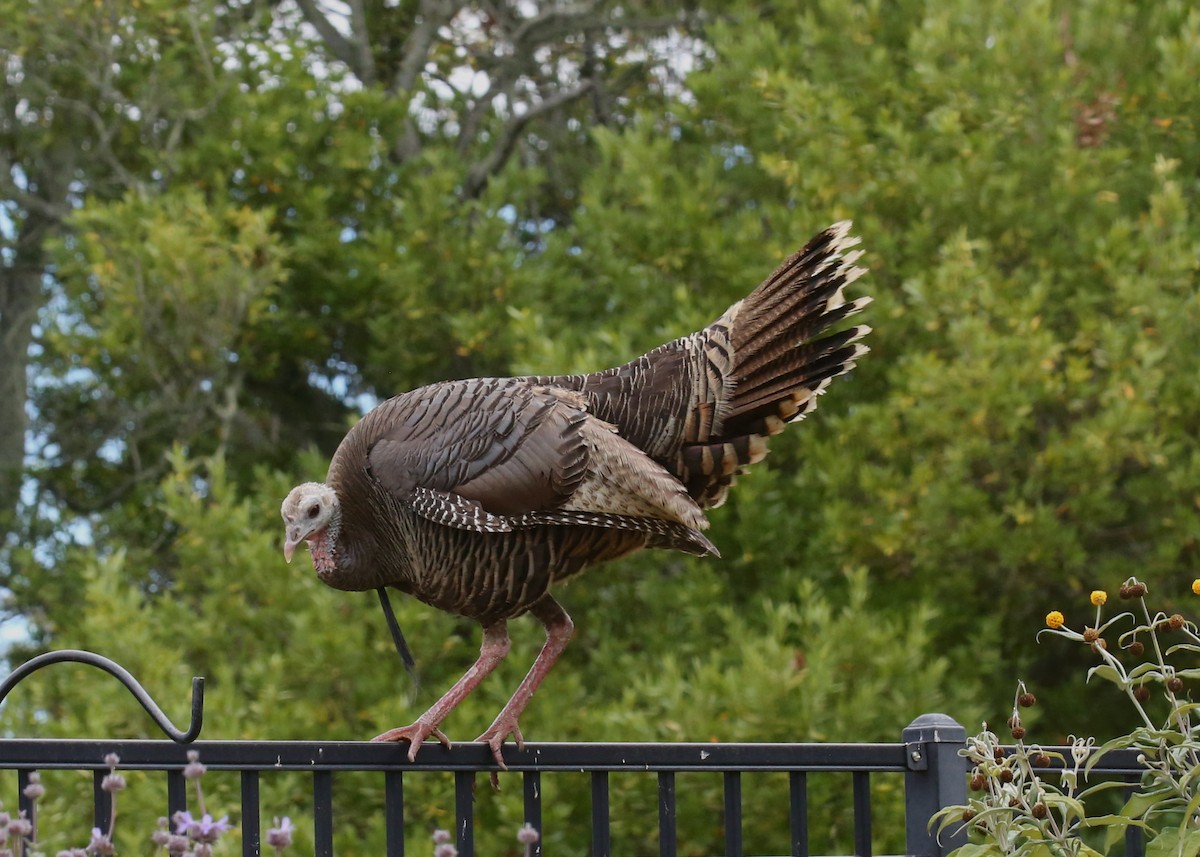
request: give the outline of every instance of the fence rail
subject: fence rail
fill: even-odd
[[[659,856],[677,857],[677,775],[703,772],[721,775],[725,856],[744,857],[742,779],[745,774],[786,773],[789,847],[792,857],[809,857],[808,774],[834,773],[851,779],[854,854],[867,857],[873,854],[872,774],[903,775],[906,854],[916,857],[942,857],[966,841],[964,832],[951,830],[938,837],[929,830],[929,820],[943,807],[965,803],[967,762],[958,752],[966,741],[965,729],[945,714],[926,714],[904,729],[899,742],[850,744],[530,743],[521,751],[510,743],[503,748],[509,778],[521,777],[524,821],[543,831],[542,776],[565,772],[584,773],[590,780],[591,857],[612,856],[609,776],[617,772],[636,772],[656,778]],[[487,746],[461,743],[450,750],[434,742],[423,745],[412,763],[407,759],[408,745],[355,742],[273,741],[192,741],[201,721],[202,679],[193,698],[193,727],[186,732],[173,728],[133,678],[109,660],[74,651],[19,668],[0,685],[0,702],[24,675],[50,663],[74,660],[92,664],[120,678],[174,741],[108,740],[0,739],[0,771],[17,771],[17,805],[33,818],[31,801],[23,794],[35,771],[65,770],[92,771],[94,825],[104,832],[109,822],[112,796],[101,788],[108,754],[118,754],[122,771],[161,771],[164,781],[163,808],[167,816],[188,808],[184,774],[189,749],[196,749],[208,770],[236,772],[240,780],[242,855],[262,854],[260,781],[279,772],[306,772],[311,778],[314,853],[320,857],[334,855],[334,781],[340,772],[377,772],[383,779],[386,857],[403,857],[405,846],[405,778],[436,772],[453,773],[456,848],[460,857],[475,857],[475,777],[498,770]],[[1135,783],[1142,770],[1132,750],[1109,754],[1091,773]],[[1135,857],[1143,852],[1141,838],[1131,828],[1125,854]],[[532,852],[541,857],[541,841]]]
[[[907,731],[921,733],[904,742],[872,744],[777,744],[529,743],[523,751],[507,744],[504,754],[510,777],[521,777],[526,822],[542,830],[542,776],[559,772],[585,772],[591,780],[591,855],[610,856],[609,773],[637,771],[657,778],[659,854],[665,857],[676,855],[676,775],[697,772],[720,773],[723,779],[725,854],[743,856],[742,775],[780,771],[788,774],[788,812],[792,855],[808,857],[807,774],[837,772],[852,778],[855,854],[872,855],[871,774],[904,773],[910,816],[906,821],[909,854],[942,854],[958,840],[944,838],[940,844],[927,835],[926,823],[940,801],[959,802],[965,799],[964,766],[956,751],[962,745],[963,729],[941,714],[923,717]],[[0,739],[0,770],[18,771],[18,791],[23,791],[31,772],[61,769],[94,771],[94,824],[104,831],[109,813],[108,794],[99,787],[107,768],[102,760],[108,753],[117,753],[123,771],[162,771],[165,779],[164,809],[168,815],[187,808],[183,774],[188,749],[196,749],[208,770],[239,772],[241,783],[242,854],[261,854],[260,777],[280,771],[299,771],[311,774],[315,852],[322,857],[333,854],[333,787],[336,774],[348,771],[378,772],[384,777],[387,857],[404,854],[404,777],[430,772],[451,772],[455,779],[456,846],[461,857],[474,857],[474,776],[497,769],[485,744],[460,744],[449,750],[435,743],[424,744],[413,763],[407,760],[407,745],[385,745],[360,742],[202,741],[187,745],[163,741]],[[27,798],[20,796],[21,808],[29,809]],[[934,720],[938,725],[936,736],[929,726]],[[939,779],[951,772],[948,783]]]

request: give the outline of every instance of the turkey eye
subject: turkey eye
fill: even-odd
[[[309,508],[308,513],[308,518],[314,519],[318,516],[319,512],[319,505],[314,505]]]

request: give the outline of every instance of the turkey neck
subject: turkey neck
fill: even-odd
[[[397,519],[407,517],[406,511],[398,508],[394,499],[378,487],[365,471],[339,467],[336,457],[328,477],[328,483],[338,496],[336,533],[331,520],[332,547],[335,564],[331,570],[317,572],[320,579],[329,586],[345,591],[364,591],[384,586],[394,586],[406,590],[413,577],[405,545],[405,536],[397,525]],[[390,510],[392,514],[377,514],[380,509]]]

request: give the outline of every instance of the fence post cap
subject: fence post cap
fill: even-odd
[[[966,731],[964,727],[951,717],[942,713],[928,713],[917,716],[903,732],[903,739],[906,743],[921,742],[946,742],[961,743],[966,741]]]

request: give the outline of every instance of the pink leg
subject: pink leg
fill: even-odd
[[[421,744],[432,734],[444,745],[449,747],[450,743],[444,734],[437,728],[444,718],[494,670],[509,652],[511,644],[505,622],[501,621],[485,627],[479,658],[449,690],[411,725],[390,730],[371,740],[378,742],[391,742],[406,741],[410,742],[409,760],[413,762]]]
[[[518,718],[531,700],[535,692],[567,645],[573,635],[573,624],[568,614],[550,595],[544,595],[529,611],[545,626],[547,634],[546,642],[521,684],[491,725],[477,740],[488,744],[497,763],[502,769],[506,767],[501,752],[502,743],[511,733],[520,749],[524,747],[524,740],[518,725]]]

